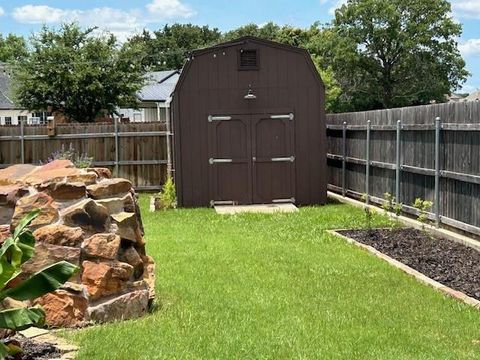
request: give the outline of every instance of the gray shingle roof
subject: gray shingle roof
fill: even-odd
[[[169,70],[167,71],[151,72],[147,74],[148,79],[147,83],[137,94],[140,101],[154,101],[163,102],[167,100],[174,90],[176,84],[179,78],[180,70]]]
[[[17,108],[11,99],[11,80],[9,75],[5,73],[4,72],[2,67],[0,63],[0,109],[12,109]]]

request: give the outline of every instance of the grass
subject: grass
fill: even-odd
[[[79,359],[353,359],[480,359],[480,313],[423,285],[373,256],[326,233],[325,229],[363,227],[363,211],[347,205],[332,204],[322,207],[306,207],[296,214],[220,216],[209,209],[176,210],[152,214],[147,211],[147,199],[143,196],[141,200],[149,254],[155,258],[157,265],[157,281],[158,307],[154,312],[141,319],[94,327],[66,333],[66,337],[80,345]],[[374,223],[380,227],[388,224],[383,217],[375,216]]]

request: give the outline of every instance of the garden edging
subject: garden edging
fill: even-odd
[[[457,291],[434,280],[428,277],[416,270],[386,255],[372,247],[361,243],[353,239],[343,235],[338,232],[344,229],[337,229],[335,230],[327,230],[328,233],[332,235],[343,239],[349,243],[366,250],[376,256],[393,266],[414,277],[419,281],[449,296],[450,296],[478,309],[480,309],[480,301],[469,296],[459,291]]]

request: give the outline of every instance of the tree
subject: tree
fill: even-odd
[[[115,113],[117,107],[123,105],[137,106],[136,92],[143,86],[145,80],[142,69],[141,62],[145,54],[140,46],[129,43],[119,47],[114,36],[110,34],[91,34],[97,29],[93,28],[83,30],[75,23],[63,25],[57,30],[44,27],[37,35],[33,35],[31,39],[32,52],[13,67],[13,72],[16,98],[20,106],[34,110],[46,110],[63,114],[68,121],[92,122],[99,116]]]
[[[461,35],[461,26],[450,17],[451,7],[447,0],[389,0],[349,0],[336,11],[334,21],[324,29],[321,38],[321,47],[322,59],[332,68],[335,77],[342,89],[341,102],[336,110],[366,110],[376,108],[387,108],[412,105],[426,104],[433,100],[441,102],[445,100],[445,95],[458,88],[466,79],[468,73],[465,69],[465,63],[459,52],[456,39]]]
[[[277,40],[278,34],[280,30],[280,27],[272,22],[259,26],[256,24],[251,23],[225,33],[222,38],[222,41],[228,41],[236,39],[241,37],[248,36],[253,36],[268,40]]]
[[[25,58],[27,56],[28,52],[25,40],[23,37],[14,35],[15,34],[10,34],[4,37],[0,33],[0,62],[9,62]]]
[[[172,25],[166,25],[161,29],[151,32],[145,29],[142,34],[132,37],[129,41],[130,44],[134,44],[142,46],[147,55],[143,60],[142,64],[145,69],[150,71],[159,70],[164,70],[181,69],[189,53],[195,49],[207,47],[215,44],[219,42],[221,37],[220,31],[216,28],[211,29],[207,26],[200,26],[189,24],[174,24]]]

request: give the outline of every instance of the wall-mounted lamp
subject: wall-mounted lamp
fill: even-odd
[[[248,91],[246,95],[244,97],[245,100],[254,100],[258,97],[257,96],[253,94],[253,92],[252,88],[250,83]]]

